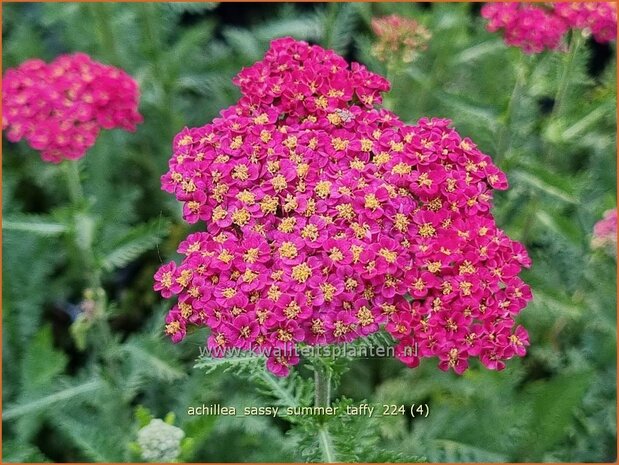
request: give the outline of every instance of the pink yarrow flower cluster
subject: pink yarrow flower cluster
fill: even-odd
[[[123,70],[94,61],[87,54],[77,53],[72,55],[63,55],[48,64],[38,59],[28,60],[16,68],[8,69],[3,77],[2,90],[3,118],[2,125],[9,141],[16,142],[24,138],[31,147],[41,152],[42,159],[49,162],[58,163],[65,159],[75,160],[82,157],[89,148],[93,146],[101,129],[121,128],[132,132],[141,121],[142,117],[138,112],[139,92],[137,83]]]
[[[488,20],[487,29],[492,32],[503,30],[506,44],[522,48],[525,53],[540,53],[546,49],[552,50],[565,49],[564,36],[571,29],[585,29],[591,33],[596,41],[603,43],[616,39],[617,16],[615,4],[604,2],[567,2],[534,4],[514,2],[506,3],[497,2],[484,4],[481,11],[482,16]]]
[[[349,64],[334,52],[288,38],[273,41],[263,60],[241,71],[234,81],[243,92],[240,101],[204,127],[185,129],[176,136],[168,171],[162,178],[163,188],[183,203],[184,219],[190,223],[205,222],[205,231],[190,234],[179,246],[182,262],[164,264],[155,275],[155,288],[164,298],[179,297],[166,319],[165,333],[176,343],[183,339],[189,326],[209,327],[208,348],[222,354],[235,347],[267,355],[267,368],[283,377],[299,361],[295,348],[299,343],[314,345],[346,343],[376,332],[383,326],[397,341],[396,356],[413,368],[423,357],[439,357],[441,370],[465,371],[469,357],[479,357],[488,368],[502,370],[506,359],[524,355],[528,340],[526,331],[514,323],[514,318],[532,297],[529,287],[517,276],[522,267],[531,265],[525,249],[497,227],[490,212],[493,189],[507,189],[506,176],[467,138],[462,138],[445,119],[423,119],[409,126],[388,110],[374,107],[389,88],[388,81],[357,63]]]
[[[613,209],[605,212],[603,218],[594,225],[592,243],[593,248],[606,248],[613,249],[616,253],[617,241],[617,209]]]
[[[572,28],[587,30],[592,34],[594,39],[600,43],[605,43],[616,39],[617,35],[617,11],[615,3],[603,2],[561,2],[553,4],[554,13],[561,18]]]
[[[372,47],[373,54],[382,62],[391,60],[400,61],[404,63],[409,63],[414,60],[418,52],[427,48],[427,43],[431,36],[430,32],[422,25],[413,19],[405,18],[396,14],[372,19],[371,25],[372,29],[378,40]]]

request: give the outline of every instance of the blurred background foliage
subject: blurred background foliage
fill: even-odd
[[[428,418],[398,416],[327,421],[338,461],[524,461],[611,462],[616,460],[616,257],[590,247],[592,227],[605,210],[616,207],[616,45],[600,46],[587,38],[574,56],[558,52],[531,56],[504,45],[499,35],[486,32],[477,4],[344,3],[264,4],[203,3],[143,4],[28,3],[3,5],[3,69],[37,56],[49,62],[59,54],[82,50],[101,62],[122,67],[139,81],[142,93],[140,110],[146,119],[135,134],[107,130],[77,166],[85,194],[71,200],[65,182],[77,179],[66,167],[45,164],[25,143],[11,144],[3,139],[3,461],[141,461],[133,445],[145,414],[172,421],[186,432],[178,461],[326,461],[315,442],[314,423],[291,424],[280,418],[187,416],[187,406],[218,403],[225,406],[304,404],[311,396],[310,370],[302,364],[296,377],[274,383],[271,377],[251,383],[229,371],[192,369],[206,334],[198,332],[176,347],[161,335],[166,306],[152,290],[152,276],[160,263],[174,257],[177,243],[190,231],[174,198],[160,191],[159,177],[165,172],[173,136],[184,126],[204,125],[240,96],[230,80],[240,69],[260,59],[272,38],[289,35],[328,47],[389,77],[394,87],[386,103],[409,123],[425,115],[451,118],[461,135],[471,137],[508,175],[511,188],[496,195],[494,212],[498,223],[512,238],[524,242],[535,264],[523,277],[533,287],[534,299],[519,318],[531,333],[531,346],[526,359],[510,361],[505,372],[489,372],[476,363],[461,377],[440,372],[431,359],[412,371],[393,359],[354,360],[332,368],[340,381],[335,393],[344,403],[429,404]],[[393,13],[417,19],[433,33],[428,47],[414,63],[389,67],[372,56],[371,18]]]

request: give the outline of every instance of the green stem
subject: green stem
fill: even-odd
[[[94,19],[95,29],[99,42],[105,51],[106,57],[113,65],[120,65],[120,58],[112,26],[112,20],[109,8],[110,6],[104,3],[94,2],[87,5]]]
[[[94,220],[86,210],[87,207],[82,204],[75,204],[73,222],[74,220],[74,235],[75,245],[80,255],[81,263],[89,282],[89,287],[96,294],[101,287],[101,270],[97,263],[96,255],[93,250],[93,237],[95,233],[95,224]]]
[[[505,111],[504,121],[499,133],[497,145],[497,150],[495,156],[495,161],[505,158],[507,154],[511,150],[512,138],[509,134],[509,132],[516,104],[521,98],[528,76],[528,72],[529,68],[526,56],[521,53],[519,61],[516,66],[516,77],[513,89]]]
[[[315,396],[315,407],[326,407],[330,406],[331,388],[331,374],[327,368],[320,362],[314,364]],[[318,435],[318,439],[323,455],[324,463],[336,463],[336,457],[335,451],[330,433],[326,424],[319,426]]]
[[[385,72],[385,78],[391,83],[391,88],[389,92],[383,94],[383,99],[382,106],[387,109],[391,111],[395,112],[394,104],[394,100],[392,96],[394,91],[393,68],[392,64],[388,60],[387,62]]]
[[[436,88],[438,85],[439,91],[447,87],[449,77],[445,72],[446,68],[445,61],[445,54],[440,52],[432,59],[432,63],[426,79],[423,81],[423,85],[415,90],[418,96],[414,107],[415,111],[415,119],[420,118],[428,113],[430,109],[427,108],[429,99],[437,92]]]
[[[77,207],[83,207],[84,195],[80,179],[78,163],[75,161],[68,160],[63,163],[62,168],[64,172],[67,184],[68,191],[71,202]]]
[[[75,161],[68,160],[64,162],[62,167],[64,172],[69,196],[73,209],[73,214],[75,241],[76,248],[80,253],[80,265],[86,268],[90,283],[91,290],[96,293],[101,287],[100,270],[97,264],[96,258],[92,248],[92,236],[94,232],[94,223],[87,210],[86,200],[81,182],[78,163]]]
[[[147,53],[152,61],[156,75],[161,78],[163,74],[160,59],[159,49],[160,45],[160,36],[157,30],[157,25],[155,5],[146,2],[141,9],[142,13],[143,29],[144,38],[146,42],[145,45]]]
[[[567,57],[566,57],[562,73],[556,95],[551,118],[552,119],[561,115],[564,109],[565,101],[569,84],[574,61],[580,47],[583,41],[583,35],[579,32],[572,32],[572,34]]]
[[[524,224],[522,229],[521,242],[526,245],[528,245],[532,229],[535,223],[538,204],[539,204],[539,200],[538,195],[534,194],[530,202],[530,209],[525,219]]]
[[[318,433],[320,445],[323,452],[324,463],[336,463],[335,454],[330,434],[325,426],[320,428]]]
[[[331,375],[326,367],[322,363],[317,363],[314,367],[315,393],[315,406],[320,407],[327,407],[330,405]]]
[[[387,109],[397,114],[397,96],[400,90],[403,86],[401,79],[405,70],[404,64],[395,60],[393,57],[388,57],[386,62],[385,75],[386,79],[391,83],[391,90],[383,95],[383,101],[382,106]]]
[[[171,73],[170,68],[165,66],[163,62],[163,56],[161,52],[163,46],[162,43],[163,32],[157,15],[161,13],[156,9],[160,6],[152,3],[145,3],[141,5],[140,14],[142,27],[143,45],[144,54],[152,64],[152,70],[157,82],[160,87],[162,96],[159,100],[160,102],[159,108],[162,114],[159,123],[165,132],[177,126],[175,120],[173,95],[174,91],[173,87],[174,77]]]
[[[94,332],[95,346],[99,348],[109,347],[112,341],[112,334],[106,317],[107,295],[102,285],[101,272],[93,248],[94,222],[88,211],[88,207],[81,182],[78,164],[76,161],[65,161],[62,166],[65,176],[67,188],[73,211],[73,237],[75,248],[79,254],[76,265],[77,269],[83,269],[88,281],[88,287],[84,293],[84,298],[94,301],[95,307],[94,316]]]
[[[563,68],[552,111],[549,118],[550,125],[553,125],[555,120],[558,120],[563,114],[565,110],[565,103],[575,58],[580,48],[584,38],[580,32],[573,31],[571,37],[568,53],[565,59]],[[545,161],[553,160],[556,157],[558,149],[558,144],[552,143],[545,151]]]
[[[325,19],[324,32],[323,42],[326,48],[332,48],[333,34],[338,13],[340,6],[336,3],[330,3],[326,6],[327,12]]]

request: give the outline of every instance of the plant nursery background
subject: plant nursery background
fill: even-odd
[[[616,41],[604,44],[573,30],[566,41],[580,46],[531,54],[505,44],[501,32],[488,32],[479,4],[347,3],[322,4],[147,3],[135,4],[71,3],[3,5],[3,72],[33,57],[49,61],[64,53],[85,52],[98,61],[124,69],[141,87],[140,112],[145,119],[135,132],[103,131],[85,157],[70,165],[45,163],[30,145],[3,140],[2,173],[3,227],[3,377],[3,462],[109,462],[172,459],[195,462],[376,461],[479,462],[526,461],[587,462],[616,461],[616,242],[600,247],[593,238],[593,227],[616,202]],[[476,360],[462,376],[437,369],[437,360],[424,360],[412,370],[393,358],[340,359],[332,367],[337,405],[404,405],[405,413],[306,421],[270,416],[188,415],[188,407],[305,406],[312,404],[312,372],[303,360],[288,378],[276,378],[264,371],[264,365],[240,368],[228,363],[195,366],[208,332],[201,328],[175,346],[164,334],[165,316],[171,305],[153,292],[153,275],[162,263],[176,258],[177,244],[196,228],[184,223],[179,202],[161,190],[160,178],[167,170],[174,136],[185,127],[203,126],[240,98],[231,80],[240,70],[262,59],[271,39],[288,36],[321,45],[390,79],[393,87],[384,104],[410,124],[423,117],[447,117],[462,136],[471,138],[507,174],[510,188],[495,194],[493,212],[498,226],[527,248],[534,265],[521,276],[532,288],[533,299],[517,318],[531,335],[527,356],[510,360],[503,371],[489,371]],[[371,19],[392,14],[417,20],[431,35],[410,61],[377,55]],[[143,437],[146,424],[157,449],[155,426],[181,442],[169,457],[155,454]],[[428,406],[428,415],[411,415],[411,405]],[[323,432],[328,431],[329,448],[325,448]],[[311,429],[324,420],[324,429]]]

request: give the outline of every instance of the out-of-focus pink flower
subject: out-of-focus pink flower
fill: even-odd
[[[592,247],[597,248],[604,248],[608,247],[616,252],[617,244],[617,209],[613,209],[605,212],[603,218],[594,225],[592,243]]]
[[[615,3],[605,2],[559,2],[553,4],[555,14],[564,19],[570,27],[575,28],[588,30],[593,36],[596,41],[600,43],[605,43],[616,39],[617,33],[617,11]]]
[[[413,125],[404,124],[393,112],[377,107],[390,82],[357,64],[349,65],[332,51],[288,38],[273,41],[263,60],[241,71],[234,81],[243,93],[239,102],[202,127],[184,129],[175,137],[168,171],[162,178],[162,188],[183,203],[185,219],[190,223],[205,222],[207,230],[189,235],[177,248],[184,257],[181,264],[167,263],[156,273],[154,287],[165,299],[177,294],[179,303],[171,312],[166,330],[175,342],[185,333],[179,318],[187,325],[207,326],[212,330],[207,345],[223,357],[227,348],[250,350],[267,357],[267,369],[283,377],[299,360],[294,350],[299,342],[311,345],[346,343],[385,328],[397,341],[396,356],[412,368],[423,358],[438,357],[441,368],[463,373],[470,357],[479,357],[488,368],[501,369],[506,359],[523,355],[528,342],[521,328],[512,336],[514,319],[532,297],[530,289],[516,275],[531,264],[525,249],[497,227],[490,211],[493,189],[507,189],[507,178],[475,144],[452,129],[448,120],[423,118]]]
[[[8,139],[14,143],[24,138],[32,148],[40,151],[43,160],[57,164],[64,159],[74,160],[82,157],[94,143],[101,129],[121,128],[132,132],[143,119],[137,110],[139,99],[139,90],[136,82],[121,69],[98,63],[82,52],[71,55],[61,55],[49,64],[39,59],[27,60],[18,67],[7,70],[3,77],[2,90],[3,119],[2,124]]]
[[[525,53],[539,53],[547,49],[555,50],[561,48],[563,37],[570,27],[563,19],[544,7],[526,3],[499,3],[488,3],[483,6],[481,13],[488,21],[487,29],[492,32],[503,30],[506,44],[522,48]]]
[[[540,53],[546,49],[553,50],[566,50],[564,36],[571,29],[580,29],[589,31],[597,42],[603,43],[616,39],[617,31],[617,19],[616,4],[607,2],[585,2],[529,3],[513,2],[507,3],[497,2],[485,4],[482,8],[481,15],[488,20],[487,29],[492,32],[503,30],[506,44],[522,48],[525,53]]]
[[[407,63],[412,62],[416,56],[418,52],[427,48],[427,43],[431,36],[430,31],[422,25],[413,19],[403,17],[393,14],[393,15],[377,18],[373,18],[371,23],[372,29],[378,40],[372,47],[372,52],[379,60],[384,62],[392,60]]]

